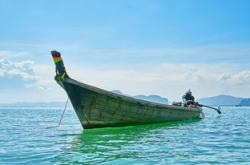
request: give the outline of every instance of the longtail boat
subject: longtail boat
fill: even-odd
[[[65,90],[82,125],[83,129],[106,127],[112,127],[134,125],[167,122],[186,120],[196,119],[200,119],[204,116],[201,107],[191,107],[177,106],[157,103],[138,99],[131,97],[126,96],[108,91],[85,84],[77,81],[69,77],[66,71],[61,55],[58,51],[51,51],[52,56],[56,66],[56,74],[55,79],[60,86]]]

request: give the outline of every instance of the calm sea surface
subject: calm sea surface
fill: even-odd
[[[46,128],[57,124],[61,116],[63,107],[0,107],[0,164],[82,164],[150,164],[195,164],[199,163],[204,164],[250,164],[250,107],[223,107],[222,115],[218,116],[213,110],[205,110],[206,118],[200,121],[170,124],[158,124],[116,128],[95,129],[83,131],[75,114],[72,108],[67,109],[61,126],[57,128]]]

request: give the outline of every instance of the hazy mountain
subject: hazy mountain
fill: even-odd
[[[141,95],[135,95],[137,96],[132,96],[132,97],[143,100],[154,102],[164,104],[168,104],[168,99],[157,95],[147,95],[149,96]]]
[[[203,98],[198,100],[198,102],[203,104],[210,105],[221,105],[230,106],[239,105],[240,103],[243,99],[244,98],[233,97],[235,96],[223,95],[217,95],[219,96],[209,97]]]
[[[240,103],[238,104],[241,106],[250,106],[250,98],[245,98],[247,99],[242,99]]]
[[[122,95],[126,95],[124,94],[119,90],[112,90],[111,92]]]
[[[131,97],[139,99],[153,102],[165,104],[168,104],[168,99],[157,95],[147,95],[149,96],[143,95],[138,95],[134,96],[129,96]],[[130,95],[125,94],[124,95],[121,91],[117,90],[114,90],[111,92],[122,95],[128,96]]]

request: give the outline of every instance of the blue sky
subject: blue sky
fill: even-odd
[[[14,0],[0,0],[0,102],[41,101],[49,101],[64,100],[66,96],[60,87],[53,81],[54,67],[49,51],[55,49],[61,51],[69,73],[79,80],[108,90],[119,89],[128,94],[158,94],[176,101],[190,87],[198,98],[220,94],[227,94],[245,97],[250,97],[250,69],[250,2],[246,0],[233,1],[229,0],[188,0],[177,0],[173,1],[163,0],[124,0],[118,1],[104,0],[54,1],[44,0],[36,1],[26,0],[22,1]]]

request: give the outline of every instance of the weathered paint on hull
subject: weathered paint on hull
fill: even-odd
[[[182,107],[154,103],[133,98],[113,93],[81,83],[72,79],[68,78],[63,80],[61,85],[63,86],[69,97],[80,121],[84,129],[92,128],[105,127],[111,127],[131,125],[137,125],[142,124],[163,122],[178,121],[192,119],[200,119],[202,115],[202,109],[190,109]]]

